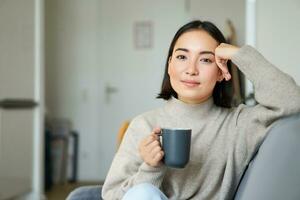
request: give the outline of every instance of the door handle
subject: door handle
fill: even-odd
[[[107,85],[106,83],[105,90],[105,95],[106,103],[110,103],[111,97],[112,94],[118,92],[118,88],[112,86],[108,83]]]
[[[6,99],[0,100],[0,108],[7,109],[31,109],[37,106],[39,104],[32,99],[18,99],[8,98]]]

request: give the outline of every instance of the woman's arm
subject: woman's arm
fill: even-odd
[[[296,83],[293,78],[280,70],[265,59],[257,50],[250,46],[244,46],[237,50],[230,58],[253,84],[254,88],[254,95],[258,104],[254,106],[247,106],[242,104],[237,108],[235,113],[236,141],[235,151],[237,157],[240,156],[246,159],[246,164],[262,142],[273,122],[280,118],[300,112],[300,88]]]
[[[225,79],[228,80],[231,78],[226,64],[227,60],[232,60],[237,66],[253,84],[254,88],[254,95],[259,107],[263,107],[266,112],[270,112],[276,118],[296,113],[300,111],[300,87],[295,83],[294,79],[287,74],[281,71],[265,59],[257,50],[250,46],[246,45],[241,48],[231,45],[222,43],[215,50],[217,64],[221,70]],[[259,112],[260,109],[254,109],[255,112]],[[259,113],[264,115],[265,113]],[[266,116],[266,118],[270,118]]]
[[[258,104],[254,106],[249,106],[241,104],[236,108],[232,108],[231,117],[233,115],[229,132],[233,142],[231,148],[232,165],[234,166],[237,183],[253,156],[260,146],[272,126],[277,119],[300,112],[300,88],[290,76],[281,71],[269,62],[256,50],[250,46],[244,46],[240,48],[233,47],[230,51],[226,51],[226,47],[221,47],[220,52],[216,52],[217,56],[221,54],[219,60],[223,59],[231,59],[244,74],[254,85],[254,95]],[[279,142],[277,148],[281,148],[280,143]],[[226,75],[226,71],[222,73]],[[226,53],[228,57],[226,58]]]
[[[300,112],[300,87],[296,83],[292,77],[285,73],[281,71],[276,67],[269,62],[256,50],[250,46],[244,46],[235,53],[231,59],[245,75],[253,84],[254,88],[254,94],[255,98],[258,103],[257,109],[253,110],[255,112],[264,116],[265,119],[261,118],[264,122],[268,124],[278,118]]]
[[[114,158],[108,174],[105,181],[102,192],[103,199],[121,199],[128,189],[137,184],[146,182],[154,185],[159,188],[160,188],[165,172],[165,168],[163,165],[159,167],[152,167],[144,162],[141,158],[138,152],[138,142],[146,135],[140,133],[151,133],[151,128],[142,117],[136,117],[130,124],[127,130],[123,139],[120,147]]]

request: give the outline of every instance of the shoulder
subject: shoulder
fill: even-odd
[[[129,124],[128,128],[126,132],[126,135],[130,135],[135,138],[137,139],[145,136],[151,134],[152,130],[159,125],[159,122],[162,116],[163,115],[164,115],[163,107],[162,107],[147,111],[138,115],[131,120]]]
[[[226,116],[227,120],[234,124],[234,126],[237,126],[240,120],[245,119],[247,119],[247,117],[252,111],[253,106],[246,105],[242,103],[235,107],[229,108],[223,108],[221,109],[222,111]]]
[[[163,107],[158,107],[160,108],[153,109],[140,114],[135,117],[131,120],[130,124],[135,126],[139,124],[142,124],[148,126],[155,126],[160,118],[163,117],[164,114]]]

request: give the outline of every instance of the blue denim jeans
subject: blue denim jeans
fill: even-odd
[[[168,199],[163,192],[162,192],[156,187],[151,184],[147,183],[143,183],[132,187],[126,192],[122,200],[138,200],[136,199],[145,200],[168,200]]]
[[[132,187],[126,192],[122,200],[168,200],[168,198],[156,187],[151,184],[147,183],[143,183]],[[84,187],[80,187],[76,189],[70,193],[66,200],[102,200],[101,195],[102,186],[85,186]]]

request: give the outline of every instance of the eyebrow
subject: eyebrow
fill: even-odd
[[[210,54],[215,55],[214,52],[210,51],[202,51],[198,54],[202,55],[203,54]],[[176,52],[177,51],[182,51],[189,52],[189,50],[185,48],[178,48],[174,51]]]

